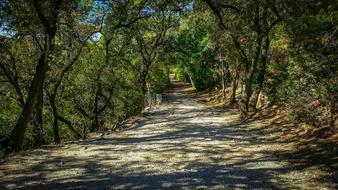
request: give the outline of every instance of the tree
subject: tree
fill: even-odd
[[[272,28],[280,22],[280,17],[274,4],[271,0],[267,0],[263,1],[257,0],[249,3],[241,2],[236,3],[235,1],[231,2],[228,4],[221,3],[220,1],[204,0],[204,1],[213,12],[218,20],[218,23],[221,29],[225,31],[231,38],[233,44],[240,56],[242,74],[241,79],[242,90],[240,104],[241,116],[245,118],[249,111],[249,103],[252,93],[253,78],[257,70],[257,66],[259,62],[259,58],[262,57],[261,62],[266,62],[265,54],[262,56],[262,52],[268,52],[269,46],[269,35]],[[242,30],[238,33],[237,27],[246,26],[247,31]],[[223,14],[226,15],[233,15],[232,19],[226,18],[226,24]],[[263,46],[263,39],[266,39],[264,49]],[[243,47],[250,47],[250,49],[246,49]]]
[[[57,24],[59,13],[63,4],[62,0],[49,1],[45,3],[38,0],[34,0],[31,5],[39,20],[44,30],[45,34],[45,39],[43,49],[37,64],[35,73],[29,89],[27,98],[22,112],[19,117],[15,126],[10,136],[9,141],[9,148],[15,151],[18,151],[22,149],[23,139],[26,129],[28,123],[37,105],[41,104],[41,99],[43,91],[43,87],[49,65],[50,57],[49,57],[54,47],[54,41],[55,35],[57,31]]]
[[[139,21],[135,27],[133,28],[135,32],[135,38],[137,43],[138,49],[142,59],[142,62],[140,70],[140,75],[141,91],[144,95],[146,92],[146,88],[147,78],[151,66],[155,60],[158,54],[158,50],[162,44],[167,32],[172,25],[172,16],[173,12],[169,10],[169,11],[164,8],[166,7],[159,7],[159,9],[155,11],[155,15],[143,21]],[[165,6],[164,4],[160,6]]]

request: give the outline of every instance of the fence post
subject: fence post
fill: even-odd
[[[156,104],[159,105],[162,103],[162,94],[156,94]]]

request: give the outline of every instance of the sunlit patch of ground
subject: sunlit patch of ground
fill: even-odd
[[[138,125],[125,131],[99,136],[94,139],[74,142],[59,147],[49,146],[42,149],[27,151],[14,156],[0,166],[0,188],[15,189],[155,189],[337,189],[335,173],[324,164],[309,164],[306,160],[292,159],[280,155],[294,152],[296,148],[295,142],[282,142],[277,140],[284,132],[269,126],[269,122],[265,120],[255,120],[244,123],[240,123],[237,109],[230,107],[226,109],[214,108],[198,102],[190,87],[176,82],[166,96],[164,104],[146,112]]]

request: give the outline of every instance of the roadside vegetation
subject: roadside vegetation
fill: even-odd
[[[252,114],[276,105],[285,110],[290,120],[297,124],[309,125],[315,129],[314,138],[320,138],[329,135],[337,135],[338,121],[338,2],[325,0],[310,1],[304,0],[255,0],[249,1],[195,0],[156,1],[142,0],[68,0],[1,0],[0,6],[0,157],[11,152],[52,143],[60,144],[64,141],[86,138],[89,133],[114,128],[130,117],[140,114],[144,107],[149,86],[151,94],[160,94],[170,85],[169,74],[173,73],[177,79],[191,83],[197,91],[218,90],[226,104],[238,104],[242,120],[250,119]]]

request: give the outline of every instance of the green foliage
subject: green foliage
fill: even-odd
[[[210,12],[205,11],[203,12],[194,12],[185,19],[180,26],[178,32],[171,34],[172,38],[171,46],[173,43],[173,49],[180,54],[176,56],[176,63],[173,67],[173,72],[177,79],[193,83],[193,84],[197,91],[213,88],[215,86],[217,79],[216,72],[218,71],[214,67],[216,62],[215,58],[217,54],[213,46],[213,43],[211,38],[212,34],[216,29],[214,24],[213,26],[212,18]]]
[[[144,95],[138,91],[137,90],[133,90],[121,89],[118,93],[115,100],[115,104],[114,115],[116,120],[115,123],[116,125],[116,122],[120,122],[132,116],[138,115],[143,108],[144,101]]]
[[[287,50],[289,57],[287,58],[276,52],[275,57],[280,56],[279,61],[272,65],[271,72],[276,73],[280,77],[272,78],[272,83],[273,92],[277,92],[278,101],[285,103],[289,108],[291,118],[296,122],[302,122],[317,126],[327,126],[332,124],[333,115],[336,114],[336,103],[338,100],[338,65],[337,46],[338,42],[337,35],[337,19],[338,11],[327,13],[320,11],[317,13],[307,13],[295,18],[294,22],[287,23],[289,27],[288,29],[290,45]],[[274,46],[281,49],[284,43]]]
[[[172,71],[175,76],[176,79],[184,82],[190,82],[189,75],[187,74],[188,72],[184,66],[183,68],[181,64],[176,64],[178,65],[174,65],[172,68]]]
[[[164,67],[165,68],[159,67],[157,68],[153,68],[151,74],[149,78],[149,81],[151,85],[152,89],[153,92],[159,94],[163,93],[164,90],[168,87],[170,83],[169,74],[169,69]]]
[[[59,18],[48,17],[52,13],[47,11],[42,13],[47,14],[47,22],[56,20],[57,25],[56,36],[53,42],[53,50],[49,52],[48,59],[49,67],[44,85],[43,112],[43,137],[47,143],[52,142],[56,135],[54,127],[55,120],[62,140],[72,140],[98,130],[114,127],[127,118],[141,113],[144,106],[144,92],[142,87],[146,83],[150,83],[153,93],[162,93],[169,86],[169,68],[165,65],[169,62],[161,57],[166,55],[163,46],[167,31],[178,24],[178,11],[185,6],[182,2],[136,1],[110,1],[80,0],[63,4],[58,12]],[[44,45],[46,36],[42,21],[36,16],[35,5],[22,0],[4,2],[0,8],[0,19],[6,24],[4,29],[1,24],[0,49],[0,83],[0,101],[2,105],[0,112],[0,137],[10,135],[24,105],[20,98],[26,100],[28,91],[35,68],[41,54],[46,49]],[[33,132],[34,125],[29,124],[24,137],[25,148],[34,145]],[[4,31],[17,35],[13,36],[2,36]]]
[[[203,65],[196,65],[195,67],[188,71],[191,73],[191,77],[194,82],[194,86],[198,92],[204,90],[209,89],[215,86],[217,78],[216,78],[214,69],[207,68],[202,66]]]
[[[261,91],[268,96],[270,102],[287,106],[291,117],[296,122],[303,122],[318,126],[332,125],[337,114],[338,90],[338,39],[338,12],[331,7],[326,11],[319,6],[306,1],[288,2],[276,2],[264,12],[264,4],[259,1],[236,1],[236,6],[240,7],[241,11],[229,8],[220,10],[221,17],[215,16],[203,1],[194,1],[192,10],[186,4],[190,1],[110,1],[83,0],[71,1],[60,9],[53,49],[48,56],[49,67],[43,89],[44,94],[43,111],[43,136],[48,143],[53,141],[55,133],[53,127],[56,112],[67,121],[58,120],[59,132],[63,140],[72,140],[97,130],[114,127],[127,118],[141,113],[144,106],[146,83],[150,84],[152,93],[162,93],[170,85],[169,74],[173,73],[178,80],[192,83],[197,91],[211,89],[222,84],[225,77],[226,84],[252,85],[252,89],[247,92],[251,97],[263,83]],[[0,56],[0,137],[10,135],[25,103],[37,62],[45,49],[47,36],[43,24],[35,12],[34,4],[21,0],[16,1],[5,1],[0,7]],[[264,38],[260,44],[257,37],[261,29],[267,31],[267,24],[271,24],[278,16],[276,10],[284,20],[272,28],[271,32],[262,34]],[[35,126],[30,121],[24,139],[26,148],[33,145],[33,130]],[[261,20],[261,28],[257,26],[254,10],[258,6],[258,17],[269,16]],[[265,44],[270,45],[267,51],[267,67],[263,63]],[[225,28],[219,29],[220,19],[224,22]],[[44,10],[47,19],[54,20],[48,17],[52,12]],[[56,110],[51,102],[54,96]],[[0,157],[4,153],[0,146]],[[263,78],[260,74],[266,68]],[[253,68],[256,59],[258,66]],[[264,79],[262,84],[259,79]]]

